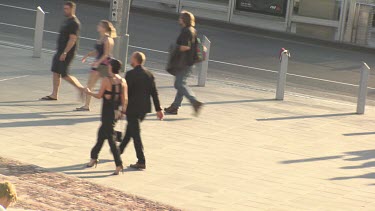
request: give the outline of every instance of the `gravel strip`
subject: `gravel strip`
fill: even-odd
[[[85,180],[81,179],[61,173],[50,172],[42,168],[33,165],[23,164],[19,162],[0,157],[0,181],[7,180],[15,184],[19,196],[19,200],[14,207],[20,209],[50,211],[69,210],[92,211],[102,211],[106,210],[111,211],[136,210],[159,211],[174,211],[181,210],[165,205],[109,188],[89,182]]]

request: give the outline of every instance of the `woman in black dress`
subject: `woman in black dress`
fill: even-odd
[[[86,93],[89,95],[99,99],[103,98],[103,102],[101,120],[102,124],[99,130],[98,135],[97,143],[93,148],[91,152],[91,161],[87,165],[87,167],[92,167],[98,165],[98,156],[101,149],[104,143],[105,139],[107,139],[116,164],[116,169],[113,175],[117,175],[123,170],[123,166],[119,150],[115,142],[114,137],[114,128],[116,120],[120,118],[125,114],[128,102],[127,91],[127,85],[125,80],[119,74],[122,65],[120,61],[113,59],[109,62],[108,68],[109,72],[109,77],[103,78],[100,90],[97,94],[92,93],[90,89],[86,88]]]

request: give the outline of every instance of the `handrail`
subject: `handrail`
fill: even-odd
[[[0,4],[0,6],[5,7],[7,7],[17,9],[28,11],[30,11],[37,12],[38,10],[27,8],[15,6],[14,5]],[[46,12],[44,11],[45,14],[47,14],[50,12]]]

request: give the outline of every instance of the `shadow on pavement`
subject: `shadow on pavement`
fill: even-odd
[[[95,167],[89,168],[86,167],[87,163],[82,163],[74,165],[66,166],[52,168],[48,168],[45,170],[55,172],[61,172],[65,174],[74,175],[80,175],[84,174],[85,175],[90,174],[94,174],[109,173],[113,172],[113,170],[109,171],[97,171]],[[113,162],[113,160],[103,159],[105,160],[100,160],[98,166],[101,164],[112,162]],[[87,171],[82,171],[82,170],[86,170]]]
[[[229,104],[246,103],[263,102],[269,102],[271,101],[278,102],[274,99],[256,99],[254,100],[241,100],[225,101],[209,102],[205,102],[206,105],[214,105],[219,104],[217,105],[225,104]]]
[[[167,118],[167,117],[171,115],[166,115],[166,119],[165,117],[162,121],[167,122],[183,121],[186,120],[191,120],[194,118]],[[146,119],[143,121],[160,121],[159,119]]]
[[[330,180],[342,180],[357,179],[375,179],[375,173],[369,173],[365,174],[357,176],[340,177],[331,178]]]
[[[59,101],[50,101],[32,100],[24,100],[22,101],[4,101],[0,102],[0,106],[12,106],[19,107],[36,106],[57,106],[55,105],[64,106],[73,106],[77,104],[71,103],[67,103],[61,104],[57,102]],[[30,104],[31,103],[33,104]]]
[[[32,127],[45,126],[49,126],[54,125],[52,126],[71,125],[75,125],[75,124],[91,122],[95,121],[99,121],[101,119],[98,117],[90,117],[86,118],[82,118],[66,119],[54,119],[40,120],[30,121],[16,122],[4,123],[0,123],[0,128],[22,127]]]
[[[283,117],[271,118],[257,119],[257,121],[276,121],[287,120],[304,119],[319,118],[323,118],[336,117],[349,116],[356,115],[356,113],[336,113],[338,114],[333,114],[315,115],[309,115],[301,116]]]
[[[343,155],[338,155],[340,156],[331,156],[323,157],[311,158],[296,160],[290,160],[280,162],[283,164],[290,164],[301,163],[310,162],[323,161],[327,160],[338,159],[344,157]]]
[[[214,105],[229,104],[246,103],[264,102],[278,102],[277,100],[273,99],[255,99],[251,100],[241,100],[225,101],[218,101],[208,102],[204,102],[204,105]],[[185,106],[191,105],[188,103],[183,103],[184,107]]]
[[[375,150],[363,150],[361,151],[356,151],[346,152],[340,155],[310,158],[293,160],[288,160],[280,162],[282,164],[295,164],[313,162],[321,162],[330,160],[334,160],[341,159],[345,161],[351,162],[362,161],[368,161],[360,165],[353,165],[340,167],[340,169],[348,169],[346,170],[355,169],[359,169],[370,168],[375,167]],[[338,177],[331,178],[328,180],[338,180],[361,179],[375,179],[375,173],[367,173],[365,174],[356,176],[352,176]],[[369,184],[371,185],[375,185],[375,184]]]
[[[95,174],[109,173],[113,173],[113,170],[97,171],[90,171],[88,168],[87,170],[89,171],[79,172],[64,172],[65,174],[74,175],[80,175]]]
[[[0,115],[0,119],[4,119],[8,120],[13,119],[36,119],[40,118],[59,117],[79,117],[86,116],[84,117],[91,116],[99,116],[96,114],[89,114],[91,115],[83,114],[77,114],[76,112],[72,111],[66,112],[45,112],[25,113],[18,113],[4,114]]]
[[[40,100],[23,100],[21,101],[4,101],[0,102],[0,104],[8,104],[23,103],[38,102],[40,102]]]
[[[87,167],[85,167],[87,163],[81,163],[83,164],[79,164],[67,166],[51,168],[47,168],[46,170],[51,171],[60,172],[67,171],[78,170],[82,170],[86,168]],[[100,164],[101,163],[114,162],[111,160],[106,159],[107,160],[100,160]]]
[[[354,133],[342,134],[345,136],[360,136],[371,135],[375,135],[375,132],[365,132],[361,133]]]
[[[78,174],[85,175],[87,176],[78,176],[79,178],[84,179],[88,179],[103,178],[116,176],[118,175],[113,175],[111,174],[115,171],[113,170],[110,170],[106,171],[97,171],[89,172],[91,171],[83,172],[78,172]],[[124,169],[123,173],[121,171],[119,176],[121,176],[124,172],[125,175],[127,172],[134,172],[143,171],[141,170],[136,169],[128,167],[125,169]],[[101,175],[88,175],[90,174],[99,174]],[[106,174],[101,174],[103,173],[105,173]]]

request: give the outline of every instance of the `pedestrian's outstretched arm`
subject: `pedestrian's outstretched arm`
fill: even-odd
[[[189,51],[191,48],[189,46],[185,46],[181,45],[180,47],[180,51],[185,52],[185,51]]]
[[[109,83],[110,83],[108,78],[103,78],[101,85],[101,87],[98,93],[94,93],[90,91],[87,87],[86,92],[87,94],[94,97],[98,99],[101,99],[102,98],[107,87]]]
[[[96,50],[92,50],[94,51],[91,51],[84,56],[85,58],[90,57],[92,57],[97,56],[98,52]]]

